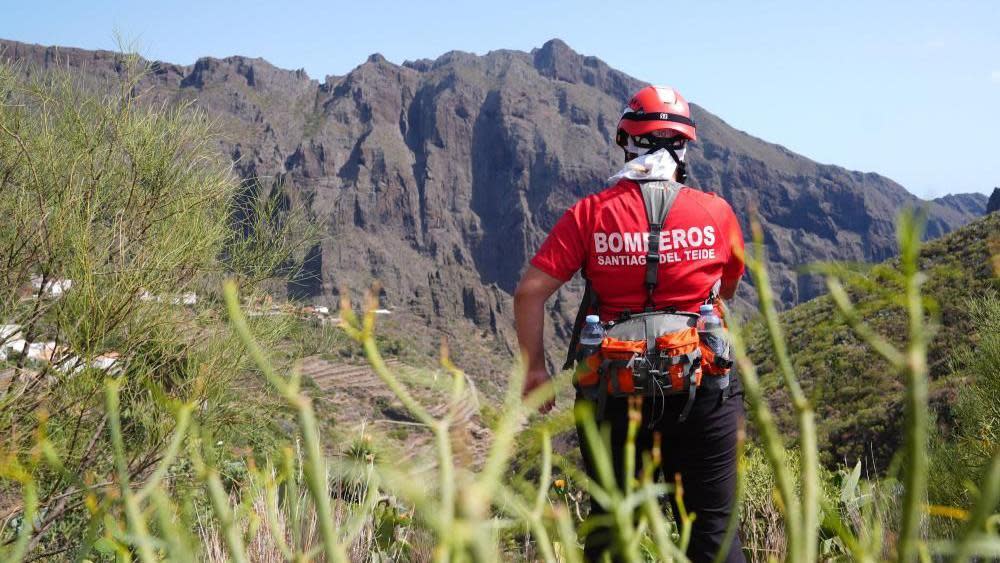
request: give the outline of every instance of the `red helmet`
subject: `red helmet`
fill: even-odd
[[[673,88],[665,86],[647,86],[638,91],[631,99],[621,117],[618,126],[616,141],[619,146],[625,147],[629,136],[643,136],[653,134],[659,137],[671,137],[680,136],[692,141],[696,140],[696,131],[687,101]]]

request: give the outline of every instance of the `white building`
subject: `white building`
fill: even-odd
[[[10,339],[19,339],[23,338],[21,331],[21,325],[15,324],[5,324],[0,326],[0,341],[6,341]]]
[[[24,345],[23,336],[20,325],[14,324],[5,324],[0,326],[0,361],[6,361],[10,355],[20,352]],[[21,342],[20,347],[15,348],[14,342]]]
[[[18,338],[15,338],[5,341],[0,347],[8,357],[10,356],[23,354],[26,343],[22,336]]]
[[[58,297],[69,291],[72,287],[73,281],[69,279],[55,279],[46,281],[43,293],[53,297]],[[38,275],[33,275],[31,279],[32,287],[36,290],[42,289],[42,276]]]
[[[197,302],[197,296],[195,292],[186,292],[179,297],[171,299],[171,303],[177,305],[195,305]]]
[[[177,297],[169,298],[169,303],[173,305],[195,305],[197,302],[197,294],[194,292],[186,292]],[[151,294],[147,291],[143,290],[139,297],[140,301],[151,302],[155,302],[160,303],[164,301],[163,297]]]
[[[69,354],[69,350],[65,347],[56,345],[55,342],[35,342],[28,345],[27,357],[33,360],[51,363],[57,363],[66,358]]]
[[[113,375],[121,372],[121,367],[117,365],[119,360],[119,354],[116,352],[108,352],[94,358],[91,363],[91,367],[98,370],[106,372]]]

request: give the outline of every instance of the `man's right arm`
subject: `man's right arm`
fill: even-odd
[[[550,376],[546,366],[544,348],[544,332],[545,302],[564,282],[549,275],[534,266],[528,266],[514,294],[515,326],[520,350],[526,366],[525,380],[522,395],[526,396],[549,380]],[[555,406],[554,398],[541,405],[539,412],[546,413]]]
[[[523,391],[524,396],[549,380],[544,351],[544,324],[546,300],[582,266],[586,255],[586,249],[582,235],[581,221],[587,209],[586,198],[569,209],[557,222],[531,261],[515,291],[514,300],[515,324],[519,346],[527,371]],[[540,412],[546,412],[554,406],[554,400],[542,405]]]
[[[525,272],[514,293],[514,303],[515,325],[520,349],[528,372],[546,372],[544,350],[544,305],[548,298],[564,283],[560,280],[555,278],[533,266],[529,266]]]

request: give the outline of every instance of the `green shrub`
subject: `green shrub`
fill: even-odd
[[[123,54],[119,65],[123,76],[92,84],[68,70],[50,71],[0,64],[0,217],[0,324],[17,324],[23,344],[14,348],[0,386],[0,431],[6,438],[0,448],[0,513],[18,513],[26,508],[8,501],[19,483],[31,483],[40,511],[20,551],[66,553],[99,524],[87,506],[89,492],[101,483],[148,479],[179,426],[178,415],[186,404],[192,418],[214,432],[213,455],[229,458],[234,448],[250,448],[261,457],[277,450],[279,434],[258,421],[272,418],[268,406],[236,397],[235,382],[255,369],[221,315],[220,282],[226,275],[239,279],[246,295],[252,297],[260,280],[293,263],[294,238],[289,231],[270,227],[245,237],[230,228],[234,210],[252,203],[236,199],[239,183],[218,156],[212,124],[188,105],[169,107],[145,102],[137,93],[138,59]],[[108,380],[115,381],[124,468],[114,468],[104,393]],[[272,346],[287,332],[287,325],[279,319],[261,318],[252,323],[255,337]],[[19,352],[44,345],[50,352],[40,359]],[[39,440],[52,450],[45,453],[54,463],[40,463]],[[185,474],[164,466],[163,475],[183,481]]]
[[[976,484],[982,481],[989,469],[991,458],[1000,446],[1000,345],[1000,297],[995,293],[990,293],[967,303],[978,340],[973,346],[957,352],[953,362],[957,371],[948,378],[957,396],[952,420],[942,424],[935,437],[933,452],[930,488],[930,501],[933,505],[956,507],[966,511],[973,507],[979,494]],[[956,520],[945,515],[938,525],[945,528],[955,528]],[[1000,510],[999,504],[993,509]]]

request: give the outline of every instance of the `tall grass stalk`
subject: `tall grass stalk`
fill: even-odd
[[[784,512],[784,525],[787,553],[790,557],[802,552],[801,543],[807,540],[802,537],[801,512],[793,478],[788,468],[788,458],[783,441],[783,437],[778,428],[773,414],[764,396],[755,365],[749,357],[740,330],[730,330],[731,343],[736,357],[736,365],[744,390],[748,405],[748,412],[760,437],[762,448],[772,472]]]
[[[299,392],[298,380],[294,377],[288,382],[279,377],[269,359],[256,343],[240,307],[236,284],[231,281],[225,283],[224,294],[229,316],[234,328],[246,346],[251,356],[267,379],[290,405],[296,410],[305,447],[306,461],[304,468],[306,483],[316,507],[320,530],[323,541],[323,550],[327,558],[334,563],[346,563],[347,557],[334,528],[334,523],[327,478],[327,468],[322,451],[316,420],[311,401]]]
[[[243,538],[218,471],[215,467],[206,464],[202,458],[201,454],[195,451],[192,456],[196,468],[207,489],[210,503],[216,519],[221,527],[229,558],[236,563],[246,563],[247,559]]]
[[[793,367],[775,306],[764,256],[763,231],[759,222],[754,220],[751,225],[754,253],[747,261],[758,296],[760,310],[764,319],[774,355],[791,398],[798,419],[801,460],[800,466],[801,508],[787,504],[794,499],[788,490],[785,499],[789,520],[794,519],[789,528],[789,553],[796,560],[807,562],[815,561],[819,526],[820,496],[819,460],[814,411],[799,383]]]
[[[911,561],[917,555],[920,530],[927,498],[928,438],[929,415],[928,394],[927,341],[936,328],[925,319],[922,294],[920,288],[926,277],[919,271],[919,252],[923,231],[923,219],[910,212],[904,212],[899,219],[898,241],[900,249],[900,266],[906,282],[905,293],[908,316],[908,341],[904,371],[907,385],[906,402],[906,430],[904,448],[906,459],[905,488],[899,548],[899,561]]]
[[[119,396],[120,382],[116,380],[109,380],[105,387],[106,407],[109,414],[108,418],[115,464],[117,472],[118,483],[125,509],[129,530],[141,558],[145,562],[152,562],[156,560],[156,555],[146,522],[138,500],[130,484],[130,478],[120,422]]]
[[[928,396],[927,342],[935,330],[934,324],[926,319],[920,287],[925,278],[919,270],[919,252],[922,233],[922,218],[913,212],[905,211],[900,215],[897,238],[900,248],[900,268],[903,275],[908,334],[906,349],[901,351],[865,324],[856,310],[840,280],[833,276],[827,276],[827,286],[839,311],[857,335],[883,357],[892,367],[903,375],[906,383],[905,407],[904,468],[904,497],[901,513],[900,535],[897,550],[897,561],[913,561],[919,551],[921,522],[925,512],[927,484],[927,448],[929,417]]]

